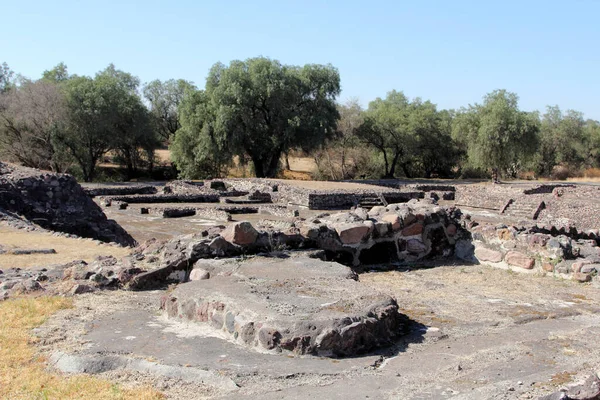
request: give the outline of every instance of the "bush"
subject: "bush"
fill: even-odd
[[[600,178],[600,168],[589,168],[585,170],[583,175],[584,175],[585,178]]]
[[[491,177],[490,173],[479,168],[471,167],[464,167],[460,172],[460,179],[490,179]]]
[[[565,180],[572,177],[576,177],[578,174],[570,167],[566,165],[558,165],[554,167],[553,166],[552,172],[550,178],[554,180]]]

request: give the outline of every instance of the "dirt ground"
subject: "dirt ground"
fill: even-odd
[[[47,232],[28,231],[20,231],[4,225],[0,225],[0,242],[6,253],[0,255],[0,268],[25,268],[35,266],[47,266],[45,265],[67,263],[74,260],[82,260],[89,262],[98,256],[113,255],[117,257],[122,257],[129,253],[130,249],[105,244],[88,239],[75,239],[57,236]],[[57,254],[40,254],[18,255],[10,254],[11,249],[54,249]]]
[[[448,265],[422,269],[382,272],[369,272],[359,275],[363,284],[393,295],[398,301],[402,312],[412,319],[410,333],[391,348],[353,358],[335,359],[312,357],[295,357],[289,354],[264,354],[251,351],[200,325],[167,320],[156,311],[160,292],[107,292],[77,297],[75,309],[61,311],[36,332],[43,352],[54,364],[75,372],[85,370],[98,372],[100,376],[124,384],[150,384],[172,399],[232,398],[289,399],[327,398],[352,399],[531,399],[556,390],[566,383],[586,377],[600,366],[600,352],[594,340],[600,332],[600,291],[590,284],[582,284],[530,274],[519,274],[482,265]]]
[[[142,385],[151,386],[172,399],[441,399],[534,399],[600,371],[600,350],[596,343],[600,330],[600,292],[597,281],[583,284],[558,278],[496,269],[485,265],[463,265],[451,261],[446,264],[385,271],[367,270],[358,277],[362,284],[392,296],[397,300],[401,312],[410,318],[407,334],[393,346],[360,356],[340,359],[257,352],[233,342],[226,336],[202,325],[168,320],[159,311],[160,298],[166,291],[109,291],[86,294],[74,298],[74,307],[60,311],[34,332],[37,351],[46,359],[51,370],[59,369],[68,373],[91,373],[127,388]],[[92,240],[58,237],[46,233],[17,231],[0,226],[0,243],[6,247],[55,248],[57,255],[0,255],[0,267],[39,266],[111,254],[119,257],[127,253],[126,249],[98,244]],[[116,220],[140,242],[153,237],[165,239],[202,230],[216,222],[193,217],[170,220],[139,213],[140,204],[131,204],[127,210],[105,208],[108,217]],[[369,188],[364,183],[294,182],[294,184],[310,189]],[[255,222],[264,217],[260,215],[235,215],[234,219]],[[473,217],[495,221],[496,216],[475,210]],[[317,212],[301,210],[301,216]]]

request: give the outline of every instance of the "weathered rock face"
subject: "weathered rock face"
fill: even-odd
[[[108,219],[101,209],[85,192],[72,176],[65,174],[57,174],[0,163],[0,208],[18,214],[40,226],[46,229],[73,234],[78,236],[92,238],[107,242],[113,242],[126,246],[135,245],[135,240],[119,225],[114,221]]]
[[[244,262],[233,260],[205,261],[192,271],[200,270],[203,276],[209,275],[209,279],[197,280],[179,285],[174,291],[163,297],[161,307],[169,317],[204,323],[228,335],[241,344],[257,349],[275,351],[288,351],[298,354],[308,354],[348,356],[389,344],[402,333],[403,322],[407,319],[399,314],[397,302],[392,298],[361,285],[350,268],[334,263],[303,257],[294,257],[284,260],[258,257]],[[211,269],[210,274],[205,268]]]

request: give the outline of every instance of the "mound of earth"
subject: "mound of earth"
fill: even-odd
[[[119,225],[114,220],[109,220],[98,205],[87,195],[83,189],[72,176],[65,174],[57,174],[8,164],[0,163],[0,209],[16,214],[46,229],[99,240],[106,242],[113,242],[126,246],[135,246],[135,240]]]

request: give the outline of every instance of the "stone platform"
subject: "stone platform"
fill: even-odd
[[[304,257],[293,257],[285,259],[256,257],[242,262],[232,259],[218,260],[200,260],[195,267],[202,274],[190,274],[210,278],[181,284],[172,292],[162,297],[161,308],[172,318],[184,319],[211,326],[215,329],[229,335],[237,342],[259,351],[290,351],[296,354],[313,354],[325,356],[346,356],[364,352],[382,346],[391,344],[402,332],[404,317],[398,313],[398,305],[394,299],[361,285],[350,268],[337,263]]]

